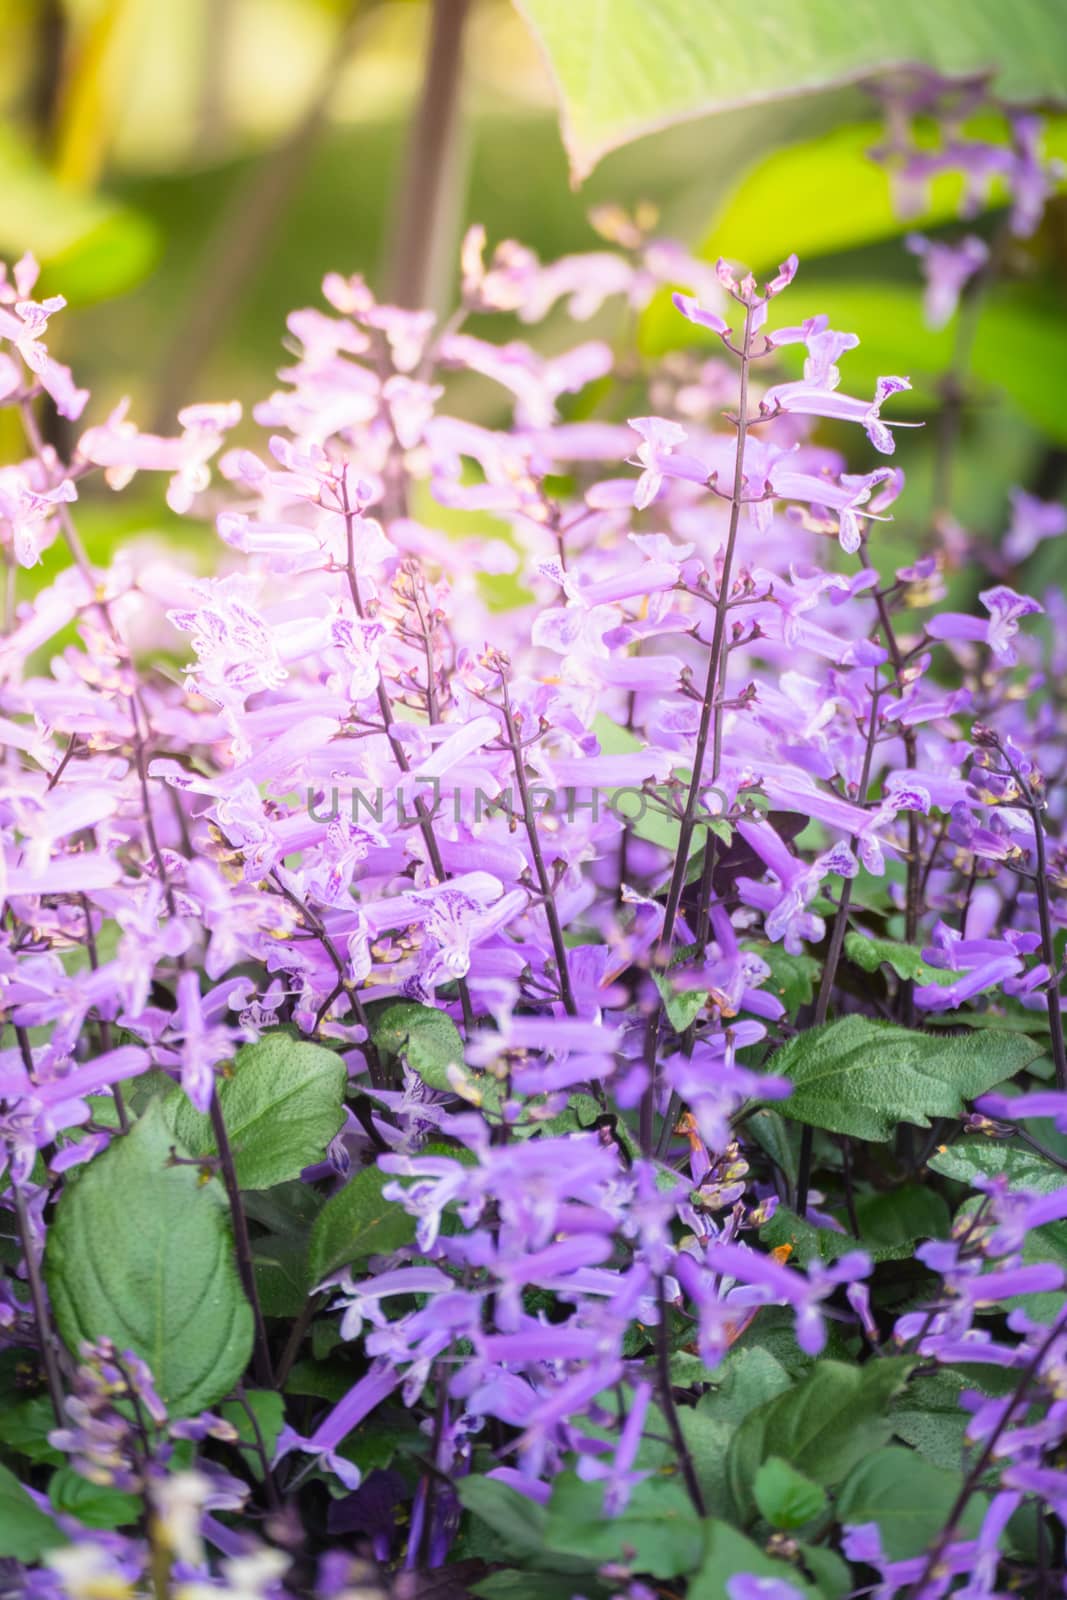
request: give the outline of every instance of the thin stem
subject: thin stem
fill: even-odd
[[[281,1502],[273,1475],[270,1455],[254,1408],[248,1398],[243,1385],[239,1385],[236,1391],[237,1400],[241,1405],[248,1419],[253,1437],[253,1447],[260,1463],[265,1492],[272,1510],[281,1510]]]
[[[1046,998],[1057,1090],[1067,1091],[1067,1048],[1065,1044],[1060,992],[1050,904],[1044,824],[1041,813],[1042,808],[1029,783],[1003,748],[997,746],[1020,790],[1033,827],[1037,870],[1035,885],[1042,945],[1042,957],[1049,970]]]
[[[437,1472],[428,1472],[424,1479],[423,1518],[418,1555],[418,1561],[425,1570],[431,1565],[433,1543],[433,1517],[437,1496]],[[446,1370],[443,1362],[438,1362],[436,1370],[435,1403],[430,1459],[434,1468],[441,1469],[440,1455],[447,1422],[447,1389],[445,1379]]]
[[[999,1440],[1025,1397],[1029,1384],[1039,1371],[1046,1356],[1067,1327],[1067,1311],[1063,1311],[1020,1375],[1014,1391],[984,1446],[971,1467],[954,1503],[943,1528],[929,1554],[922,1574],[909,1592],[908,1600],[918,1600],[956,1532],[970,1502],[995,1454]]]
[[[502,709],[518,787],[524,822],[538,884],[548,924],[557,970],[561,1001],[569,1016],[577,1016],[578,1012],[570,978],[566,946],[555,900],[554,887],[548,873],[527,785],[520,737],[508,693],[506,681],[502,673]]]
[[[275,1375],[275,1383],[278,1390],[283,1390],[287,1381],[303,1341],[307,1334],[315,1314],[324,1300],[323,1296],[317,1293],[309,1296],[299,1316],[294,1323],[277,1367]]]
[[[740,355],[739,400],[736,424],[736,443],[729,523],[716,604],[707,673],[694,753],[694,764],[683,813],[659,943],[661,958],[668,957],[686,878],[690,849],[696,824],[697,801],[703,785],[703,771],[709,740],[712,735],[713,762],[711,780],[714,784],[721,759],[722,724],[718,701],[720,697],[720,678],[724,678],[723,648],[743,494],[743,468],[748,429],[748,393],[753,307],[747,305]],[[653,1152],[658,1048],[663,1012],[662,1004],[657,1004],[646,1031],[645,1065],[649,1077],[639,1111],[639,1144],[647,1157]]]
[[[254,1330],[254,1366],[257,1382],[267,1389],[275,1387],[265,1323],[257,1289],[250,1237],[236,1172],[235,1164],[221,1105],[216,1088],[212,1094],[209,1110],[221,1170],[230,1207],[238,1269],[244,1291],[252,1309]]]
[[[39,1343],[51,1405],[58,1425],[64,1426],[64,1395],[43,1279],[37,1257],[25,1198],[21,1184],[12,1180],[10,1187],[13,1196],[17,1223],[37,1329]]]
[[[923,880],[920,856],[918,818],[914,811],[908,811],[907,818],[908,847],[906,870],[905,905],[905,943],[912,944],[916,939],[923,897]],[[876,588],[874,597],[880,623],[897,679],[898,687],[903,687],[902,678],[905,662],[895,630],[886,596]],[[914,1024],[914,984],[912,980],[904,980],[901,986],[901,1020],[906,1027]],[[914,771],[917,765],[917,737],[914,728],[905,726],[900,730],[908,768]],[[864,565],[872,570],[865,544],[860,555]]]
[[[845,879],[834,919],[828,951],[821,978],[812,1025],[817,1028],[826,1023],[833,989],[846,935],[854,879]],[[798,1164],[796,1204],[797,1214],[803,1219],[806,1214],[811,1175],[814,1132],[811,1126],[805,1125],[802,1132]],[[876,738],[878,705],[882,687],[876,680],[873,686],[867,738],[859,786],[858,800],[861,805],[866,803]],[[856,836],[852,836],[851,845],[855,848]]]
[[[346,573],[350,595],[358,617],[362,620],[365,616],[355,564],[355,538],[354,527],[356,514],[348,504],[346,480],[342,479],[342,502],[346,533]],[[393,709],[385,683],[383,670],[379,668],[377,684],[377,698],[383,725],[398,766],[405,776],[412,770],[406,752],[396,732]],[[421,798],[415,798],[415,811],[429,860],[438,882],[445,882],[447,877],[431,818]],[[460,978],[457,983],[464,1024],[469,1033],[473,1028],[474,1014],[466,978]]]
[[[667,1303],[662,1278],[658,1282],[657,1292],[659,1313],[656,1331],[657,1390],[688,1494],[698,1516],[703,1518],[707,1513],[703,1494],[675,1404],[671,1382],[667,1322]]]

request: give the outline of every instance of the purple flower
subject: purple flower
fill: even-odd
[[[1019,488],[1011,490],[1012,521],[1002,545],[1003,554],[1014,563],[1022,562],[1046,539],[1060,537],[1067,531],[1067,506],[1057,502],[1045,502]]]
[[[1005,585],[981,591],[980,598],[989,614],[988,621],[957,613],[941,613],[930,620],[925,627],[932,638],[947,640],[974,640],[986,643],[1005,665],[1014,665],[1017,659],[1014,643],[1022,617],[1042,613],[1043,608],[1035,599],[1019,595]]]
[[[305,1438],[290,1427],[283,1428],[278,1438],[274,1459],[276,1463],[295,1450],[313,1456],[319,1466],[331,1472],[350,1490],[358,1488],[362,1477],[357,1466],[338,1453],[338,1448],[359,1423],[400,1385],[400,1376],[384,1362],[371,1367],[368,1372],[328,1414],[311,1435]]]
[[[989,250],[984,241],[971,234],[955,243],[934,241],[914,232],[906,238],[907,249],[920,260],[925,278],[924,310],[927,326],[936,330],[946,325],[956,313],[961,293],[966,284],[988,262]]]

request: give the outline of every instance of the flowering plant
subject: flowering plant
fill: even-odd
[[[58,453],[40,431],[39,398],[78,423],[89,399],[44,343],[58,299],[36,301],[30,260],[0,284],[0,401],[22,420],[28,455],[0,472],[3,545],[12,579],[61,542],[71,563],[31,601],[11,597],[0,661],[4,1207],[10,1223],[1,1314],[8,1393],[0,1419],[0,1594],[175,1596],[721,1596],[1047,1593],[1063,1570],[1067,1072],[1061,1002],[1065,902],[1062,685],[1064,597],[1020,592],[1019,562],[1066,524],[1062,509],[1018,491],[1012,528],[974,610],[938,609],[968,548],[963,530],[898,570],[882,570],[878,535],[905,487],[892,458],[910,384],[895,374],[853,394],[847,356],[859,341],[805,304],[795,257],[764,284],[606,214],[604,250],[550,264],[473,230],[463,245],[461,310],[448,322],[378,303],[362,280],[328,276],[321,309],[289,318],[297,354],[256,416],[266,445],[227,447],[235,406],[188,407],[171,438],[140,433],[121,407]],[[142,548],[95,569],[78,540],[77,501],[99,471],[116,491],[139,472],[164,472],[173,510],[214,515],[224,553],[213,577]],[[494,316],[591,318],[612,298],[637,311],[671,289],[689,347],[657,367],[593,337],[548,354],[492,335]],[[911,149],[898,116],[887,157],[912,187],[943,164],[1011,185],[1015,232],[1034,227],[1049,185],[1035,122],[1020,118],[1006,148],[947,136],[943,150]],[[979,292],[996,256],[969,235],[957,246],[914,239],[937,323]],[[508,427],[472,420],[490,387],[507,395]]]

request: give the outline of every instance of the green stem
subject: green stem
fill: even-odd
[[[213,1091],[209,1111],[222,1175],[228,1198],[234,1233],[234,1242],[238,1269],[244,1291],[252,1309],[254,1330],[254,1349],[253,1362],[257,1383],[268,1389],[275,1387],[265,1322],[258,1294],[250,1236],[237,1177],[235,1164],[217,1088]]]

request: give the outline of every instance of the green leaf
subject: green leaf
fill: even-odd
[[[751,1411],[790,1387],[791,1379],[784,1367],[767,1351],[757,1347],[731,1350],[713,1374],[699,1364],[699,1381],[711,1381],[715,1384],[694,1406],[679,1407],[679,1421],[708,1512],[726,1515],[730,1510],[726,1470],[726,1458],[730,1440],[739,1424]],[[681,1387],[686,1386],[685,1363],[693,1359],[677,1351],[671,1357],[672,1379]],[[655,1431],[664,1433],[664,1425],[654,1421]]]
[[[273,1460],[276,1443],[284,1423],[284,1400],[276,1391],[252,1389],[245,1392],[243,1405],[240,1401],[227,1402],[219,1408],[219,1414],[236,1429],[241,1443],[249,1447],[243,1453],[247,1465],[258,1479],[263,1478],[263,1464],[257,1447],[256,1430],[258,1426],[261,1443],[268,1462]]]
[[[688,1600],[729,1600],[726,1584],[731,1577],[740,1574],[749,1574],[758,1578],[781,1580],[792,1584],[802,1593],[810,1595],[814,1592],[787,1562],[770,1557],[762,1549],[725,1521],[711,1518],[704,1523],[706,1541],[702,1565],[687,1589]]]
[[[67,1459],[48,1442],[48,1434],[55,1429],[56,1423],[50,1400],[45,1395],[5,1407],[0,1413],[0,1442],[34,1463],[62,1464]]]
[[[731,1443],[727,1463],[728,1483],[742,1525],[751,1522],[758,1508],[753,1489],[761,1463],[777,1456],[819,1485],[831,1488],[873,1449],[886,1442],[893,1429],[887,1412],[890,1400],[901,1387],[915,1362],[905,1358],[887,1358],[856,1366],[834,1361],[819,1361],[803,1381],[746,1417]]]
[[[554,1572],[584,1573],[591,1570],[591,1563],[580,1550],[576,1556],[550,1548],[547,1534],[549,1515],[547,1508],[528,1499],[510,1486],[492,1478],[473,1474],[457,1482],[457,1493],[464,1507],[492,1531],[494,1557],[502,1553],[507,1559]]]
[[[293,1366],[285,1385],[286,1395],[311,1397],[324,1400],[334,1404],[350,1392],[352,1385],[351,1369],[342,1363],[316,1360],[298,1360]]]
[[[763,1107],[750,1115],[746,1123],[747,1129],[756,1142],[777,1167],[791,1189],[795,1190],[798,1177],[801,1134],[796,1125],[792,1124],[777,1111],[769,1107]]]
[[[25,1562],[37,1561],[46,1551],[65,1545],[68,1541],[51,1519],[28,1495],[15,1476],[7,1467],[0,1465],[0,1559],[10,1558]]]
[[[635,1485],[625,1512],[609,1520],[603,1515],[604,1484],[583,1482],[574,1473],[564,1473],[556,1480],[547,1510],[544,1538],[550,1549],[599,1564],[626,1560],[626,1565],[659,1578],[669,1578],[695,1571],[702,1558],[704,1535],[684,1487],[674,1478],[649,1478]]]
[[[876,972],[882,964],[887,965],[902,979],[925,984],[936,982],[944,984],[952,983],[957,975],[952,972],[931,967],[922,959],[921,951],[914,947],[894,940],[871,937],[851,930],[845,937],[845,953],[852,962],[868,973]]]
[[[701,1400],[699,1408],[735,1426],[740,1424],[750,1413],[788,1390],[792,1381],[785,1367],[768,1350],[757,1347],[732,1349],[716,1373],[719,1385]]]
[[[981,1176],[993,1178],[1003,1174],[1007,1177],[1010,1189],[1024,1190],[1037,1194],[1048,1194],[1058,1191],[1067,1179],[1067,1173],[1028,1148],[980,1136],[964,1138],[940,1149],[927,1163],[930,1169],[942,1175],[973,1187],[975,1178]]]
[[[696,1018],[707,1000],[707,992],[703,989],[676,989],[667,975],[654,974],[654,979],[664,1004],[664,1008],[671,1026],[678,1033],[683,1033]]]
[[[326,1147],[344,1123],[343,1100],[348,1075],[340,1055],[315,1044],[293,1040],[289,1034],[276,1031],[238,1052],[231,1077],[219,1081],[218,1096],[234,1156],[239,1185],[244,1189],[263,1189],[298,1178],[302,1169],[324,1159]],[[199,1114],[180,1090],[169,1103],[175,1135],[190,1153],[206,1156],[217,1153],[209,1116]]]
[[[344,1265],[373,1254],[385,1254],[412,1242],[415,1236],[415,1220],[398,1203],[383,1199],[382,1190],[389,1179],[375,1167],[365,1167],[356,1173],[341,1191],[328,1201],[317,1218],[311,1234],[308,1265],[310,1284],[315,1285]]]
[[[779,946],[763,942],[747,942],[742,948],[758,955],[771,969],[771,976],[763,988],[780,999],[790,1017],[813,999],[813,983],[820,971],[820,962],[815,958],[806,954],[792,955]]]
[[[956,1118],[965,1115],[965,1103],[1020,1071],[1041,1054],[1041,1047],[1021,1034],[991,1031],[964,1037],[925,1034],[855,1015],[797,1035],[772,1057],[768,1070],[793,1082],[794,1092],[780,1107],[782,1114],[802,1123],[865,1140],[888,1141],[901,1121],[928,1128],[931,1118]]]
[[[154,1102],[129,1134],[116,1140],[67,1185],[58,1205],[45,1254],[45,1272],[59,1332],[75,1356],[82,1341],[110,1338],[120,1350],[130,1348],[149,1364],[160,1395],[174,1415],[191,1415],[214,1404],[229,1392],[246,1367],[253,1341],[252,1314],[238,1282],[226,1196],[217,1180],[202,1182],[195,1167],[168,1165],[173,1137],[159,1102]]]
[[[960,1394],[973,1383],[951,1368],[913,1379],[891,1407],[894,1434],[936,1467],[950,1471],[958,1469],[963,1463],[966,1429],[970,1416],[960,1408]]]
[[[456,1491],[463,1506],[489,1526],[500,1542],[502,1554],[519,1561],[535,1556],[543,1549],[547,1512],[545,1508],[499,1480],[476,1474],[472,1474],[457,1481]]]
[[[49,1498],[55,1510],[76,1517],[88,1527],[100,1529],[115,1529],[136,1524],[144,1508],[140,1497],[89,1482],[70,1466],[63,1466],[53,1474],[48,1486]]]
[[[74,305],[121,293],[139,283],[151,269],[159,250],[155,226],[143,215],[96,194],[62,185],[38,157],[9,130],[0,131],[0,256],[15,258],[29,249],[45,268],[37,294],[64,293]]]
[[[744,263],[758,273],[773,268],[795,250],[802,262],[903,234],[914,224],[894,201],[889,166],[871,158],[871,150],[884,142],[884,125],[874,120],[847,123],[770,151],[741,176],[716,211],[698,254],[711,261],[721,255]],[[937,174],[929,183],[922,214],[924,229],[956,218],[963,197],[964,177],[960,170]],[[994,113],[968,118],[968,136],[1004,144],[1008,132],[1003,118]],[[1067,153],[1067,119],[1052,116],[1044,121],[1045,154],[1059,158]],[[650,351],[668,347],[659,342],[674,311],[666,296],[650,308],[652,340]],[[1008,193],[999,176],[991,186],[990,205],[1004,204]],[[848,204],[825,205],[827,194],[848,195]]]
[[[463,1066],[463,1042],[454,1022],[445,1012],[414,1002],[392,1002],[372,1014],[370,1028],[372,1041],[385,1063],[403,1060],[431,1088],[448,1091],[451,1087],[447,1074],[448,1066]]]
[[[253,1247],[253,1262],[260,1304],[265,1316],[282,1318],[299,1316],[308,1297],[307,1244],[302,1240],[276,1235],[257,1242]]]
[[[1022,1260],[1025,1265],[1049,1263],[1061,1268],[1067,1281],[1067,1222],[1055,1222],[1034,1229],[1027,1234],[1022,1250]],[[1063,1289],[1016,1296],[1005,1303],[1009,1310],[1021,1309],[1036,1322],[1050,1323],[1062,1312],[1064,1303]]]
[[[759,1468],[753,1486],[754,1497],[760,1513],[773,1527],[787,1531],[794,1531],[820,1515],[826,1507],[827,1499],[825,1491],[779,1457],[770,1457]]]
[[[991,71],[996,92],[1007,100],[1067,100],[1067,51],[1058,8],[1042,0],[1016,0],[1008,27],[1000,0],[970,0],[964,18],[955,7],[932,7],[924,0],[899,0],[889,8],[873,0],[807,0],[801,15],[794,0],[767,0],[756,10],[709,4],[695,7],[691,0],[609,0],[577,6],[565,0],[516,0],[547,58],[561,103],[562,132],[576,181],[585,177],[606,153],[644,134],[703,115],[859,80],[880,70],[911,62],[953,77]]]
[[[557,1573],[537,1573],[526,1570],[499,1570],[472,1586],[470,1593],[482,1600],[573,1600],[574,1584],[572,1579]],[[596,1581],[584,1580],[583,1593],[591,1596],[606,1595],[607,1591]]]
[[[883,1548],[890,1559],[896,1562],[918,1556],[931,1545],[944,1526],[962,1486],[964,1473],[935,1467],[913,1451],[897,1446],[890,1446],[873,1453],[855,1467],[842,1486],[837,1499],[836,1514],[841,1523],[859,1524],[875,1522],[880,1530]],[[974,1497],[961,1523],[961,1538],[976,1536],[985,1510],[981,1498]]]
[[[906,1185],[888,1192],[864,1194],[857,1198],[855,1210],[860,1235],[857,1240],[850,1232],[842,1234],[828,1228],[816,1228],[784,1206],[778,1208],[773,1219],[760,1231],[761,1241],[771,1248],[790,1245],[794,1260],[805,1266],[812,1260],[833,1261],[855,1249],[862,1249],[877,1262],[910,1259],[917,1243],[926,1239],[947,1237],[952,1219],[943,1197],[920,1185]]]
[[[853,1590],[853,1581],[849,1566],[837,1552],[823,1545],[800,1542],[798,1548],[803,1565],[813,1578],[819,1595],[825,1600],[842,1600]]]

